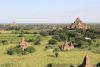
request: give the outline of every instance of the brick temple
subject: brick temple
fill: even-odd
[[[84,59],[82,64],[78,66],[81,67],[93,67],[91,64],[88,56],[86,52],[86,55]]]
[[[17,26],[19,25],[16,25],[15,21],[13,19],[13,22],[11,26]]]
[[[20,48],[24,50],[28,47],[28,43],[24,41],[24,36],[22,36],[22,41],[23,42],[19,43]]]
[[[84,24],[86,23],[82,23],[82,22],[78,17],[75,22],[74,20],[74,24],[73,22],[69,27],[68,24],[66,28],[75,28],[84,29],[82,30],[87,29],[91,27],[87,25]]]
[[[71,46],[68,45],[67,41],[66,39],[65,44],[63,42],[62,45],[61,44],[60,49],[66,50],[66,49],[70,50],[70,48],[74,48],[73,44],[72,43],[71,41]]]

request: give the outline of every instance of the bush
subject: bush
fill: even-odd
[[[22,37],[21,33],[18,37]]]
[[[39,34],[36,32],[32,33],[35,34]]]
[[[88,50],[91,50],[91,47],[89,47]]]
[[[2,40],[3,45],[8,45],[9,44],[7,40]]]
[[[53,67],[54,65],[55,64],[51,63],[46,66],[47,67]]]
[[[34,42],[34,39],[29,39],[28,42]]]
[[[57,44],[57,41],[54,39],[52,39],[48,41],[48,44]]]
[[[12,55],[16,54],[21,55],[27,55],[28,53],[32,53],[36,51],[35,48],[34,48],[31,46],[27,47],[24,52],[20,47],[19,49],[19,45],[15,46],[17,47],[12,47],[8,49],[7,50],[7,54]]]
[[[60,36],[59,35],[55,35],[51,38],[53,39],[57,39],[55,40],[61,41]]]
[[[48,32],[40,32],[40,35],[44,36],[48,36],[49,35]]]
[[[41,44],[40,41],[42,40],[38,39],[34,44],[36,45],[40,45]]]
[[[60,37],[62,41],[64,41],[69,38],[68,37],[64,32],[64,34],[60,34]]]
[[[27,47],[25,51],[26,51],[30,53],[34,53],[36,51],[34,47],[30,46],[28,47]]]
[[[57,53],[55,53],[56,57],[57,58],[59,54]]]
[[[98,62],[96,66],[96,67],[100,67],[100,62]]]
[[[23,34],[29,34],[29,32],[27,31]]]

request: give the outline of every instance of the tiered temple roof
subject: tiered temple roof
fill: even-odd
[[[69,26],[67,24],[67,28],[76,28],[83,29],[83,30],[91,27],[84,24],[86,23],[82,23],[82,21],[78,18],[77,17],[76,21]]]

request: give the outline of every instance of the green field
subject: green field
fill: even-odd
[[[48,44],[48,40],[50,40],[52,36],[44,36],[46,37],[42,37],[41,45],[34,45],[34,42],[30,43],[27,44],[30,46],[34,46],[32,47],[36,48],[36,52],[34,53],[33,53],[26,55],[20,56],[14,55],[10,55],[6,54],[6,49],[10,48],[11,47],[16,47],[14,46],[18,45],[18,43],[6,45],[1,45],[0,48],[0,67],[8,67],[6,66],[13,67],[44,67],[48,64],[50,63],[59,64],[67,64],[72,65],[70,64],[75,65],[82,64],[84,58],[86,54],[86,51],[88,55],[91,63],[92,65],[96,65],[100,60],[100,54],[93,53],[93,52],[89,50],[85,50],[83,49],[81,50],[77,48],[75,48],[75,51],[71,51],[65,52],[61,51],[60,50],[59,55],[57,59],[52,51],[44,51],[45,46]],[[0,41],[4,39],[6,39],[10,42],[21,42],[21,38],[23,37],[18,37],[19,34],[0,34]],[[34,34],[28,34],[24,34],[24,39],[30,39],[32,38],[36,39],[36,37],[40,34],[35,34],[37,36],[34,36]],[[60,45],[63,43],[61,42],[57,42],[58,45]],[[96,49],[96,47],[94,48],[90,47],[93,49]],[[97,48],[100,49],[100,47]],[[99,39],[98,41],[100,41]]]

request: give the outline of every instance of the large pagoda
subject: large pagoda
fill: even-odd
[[[13,19],[13,22],[11,26],[17,26],[19,25],[16,25],[15,21]]]
[[[78,17],[75,22],[74,20],[74,24],[73,22],[69,27],[67,24],[67,28],[75,28],[84,29],[82,30],[87,29],[91,27],[84,24],[86,23],[82,23],[82,22]]]

